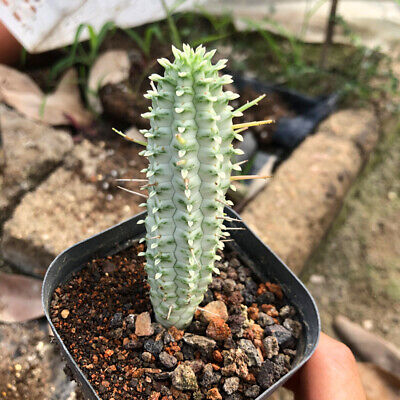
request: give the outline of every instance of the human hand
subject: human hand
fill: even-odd
[[[366,400],[366,395],[362,385],[357,366],[354,356],[349,348],[345,345],[331,338],[323,333],[321,333],[320,340],[316,350],[312,357],[288,383],[286,386],[295,393],[295,400]]]

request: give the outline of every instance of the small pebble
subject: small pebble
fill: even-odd
[[[239,268],[241,265],[240,261],[235,257],[233,257],[230,261],[230,266],[233,268]]]
[[[174,338],[173,337],[170,333],[166,331],[163,336],[163,341],[165,345],[167,345],[172,342],[174,342]]]
[[[249,367],[254,367],[252,366],[260,367],[263,361],[260,356],[256,348],[252,342],[251,340],[243,339],[241,339],[238,344],[239,348],[243,350],[247,356],[249,361],[248,364]]]
[[[196,335],[190,333],[186,333],[183,338],[184,342],[198,350],[207,357],[207,356],[211,355],[212,352],[216,346],[216,344],[215,340],[208,338],[204,336]]]
[[[257,375],[257,382],[262,389],[265,390],[269,388],[276,380],[276,364],[272,362],[273,361],[267,359],[263,363]]]
[[[207,336],[215,340],[219,341],[223,341],[227,339],[231,334],[230,328],[229,327],[222,318],[216,318],[212,320],[211,320],[207,328],[206,332]]]
[[[147,363],[151,363],[151,362],[153,358],[152,354],[149,352],[146,351],[142,353],[142,357],[141,355],[143,361]]]
[[[144,345],[144,349],[154,355],[159,355],[163,348],[163,342],[160,340],[149,339],[145,341]]]
[[[217,388],[213,388],[208,391],[206,396],[208,400],[222,400],[222,397],[220,393]]]
[[[223,386],[223,388],[226,393],[230,395],[238,390],[240,381],[238,377],[232,377],[225,379]]]
[[[219,300],[215,301],[213,301],[205,306],[202,310],[202,316],[204,320],[208,322],[216,318],[220,318],[224,320],[225,322],[228,318],[228,311],[226,306],[224,302]]]
[[[110,323],[110,327],[113,328],[117,328],[122,326],[122,313],[115,313],[111,319]]]
[[[217,385],[221,378],[221,376],[219,373],[215,373],[213,367],[211,363],[204,365],[203,371],[203,375],[200,384],[203,387],[208,388],[214,385]]]
[[[68,318],[68,317],[70,313],[70,311],[66,309],[65,309],[61,311],[61,317],[64,319]]]
[[[135,323],[136,315],[134,314],[130,314],[125,318],[126,326],[129,330],[134,331],[135,329]]]
[[[273,336],[267,336],[267,337],[263,339],[263,343],[265,351],[265,357],[269,359],[270,359],[274,356],[278,355],[279,351],[279,347],[278,340]]]
[[[185,360],[194,360],[195,356],[195,352],[192,346],[187,345],[189,344],[184,343],[182,347],[181,345],[182,353],[183,355]]]
[[[196,360],[190,361],[189,360],[188,365],[190,365],[192,369],[195,373],[196,374],[200,373],[203,369],[204,367],[204,362],[200,359]]]
[[[222,290],[223,290],[225,294],[230,294],[235,290],[236,284],[234,280],[232,279],[225,279],[222,284]]]
[[[177,364],[177,359],[173,356],[164,351],[159,354],[159,359],[162,365],[168,369],[173,369]]]
[[[271,326],[267,326],[265,329],[265,334],[269,336],[271,335],[275,336],[277,340],[280,347],[283,348],[291,348],[295,344],[293,335],[292,334],[289,330],[284,327],[280,325],[273,325]]]
[[[234,280],[232,281],[236,281],[238,278],[238,274],[235,268],[229,267],[227,271],[228,278]],[[236,285],[236,282],[235,283]]]
[[[260,326],[264,328],[267,326],[273,325],[275,323],[272,317],[263,312],[259,312],[257,321]]]
[[[268,292],[265,292],[260,295],[256,296],[256,302],[258,305],[262,305],[274,303],[275,301],[275,297],[273,293],[266,291]]]
[[[225,271],[221,271],[219,276],[222,280],[223,282],[226,278],[227,280],[227,273]]]
[[[176,389],[181,390],[196,390],[198,387],[196,376],[194,372],[190,366],[184,363],[178,366],[172,373],[172,384]]]
[[[214,300],[214,296],[212,291],[209,288],[204,295],[203,302],[200,304],[205,305],[212,302]]]
[[[136,319],[135,328],[135,334],[138,336],[151,336],[154,332],[154,328],[151,323],[151,320],[149,312],[146,312],[139,314]]]
[[[209,285],[209,288],[215,291],[220,291],[222,287],[222,284],[223,280],[219,277],[214,277],[212,281]]]
[[[245,395],[246,397],[255,398],[259,395],[260,391],[260,387],[257,385],[252,385],[245,391]]]
[[[289,330],[293,335],[295,338],[299,338],[301,334],[302,330],[302,324],[299,322],[289,318],[286,318],[283,323],[283,326]]]
[[[292,307],[288,305],[286,305],[280,309],[279,314],[280,317],[285,319],[285,318],[294,316],[296,314],[296,310]]]

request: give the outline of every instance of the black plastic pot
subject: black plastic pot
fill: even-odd
[[[298,371],[310,357],[313,353],[317,345],[320,331],[320,321],[318,311],[313,298],[301,282],[279,258],[242,222],[226,222],[227,226],[245,227],[243,231],[231,231],[233,248],[239,252],[241,257],[262,280],[271,280],[280,284],[289,302],[297,308],[304,328],[298,347],[292,370],[259,396],[259,400],[268,398],[273,392]],[[47,271],[42,288],[42,301],[46,316],[53,332],[56,341],[59,345],[65,358],[77,381],[81,386],[86,398],[92,400],[100,400],[94,389],[78,366],[66,347],[50,319],[50,305],[54,290],[61,284],[69,280],[72,274],[83,268],[87,262],[96,257],[101,257],[116,253],[132,244],[134,240],[138,239],[144,235],[144,225],[137,225],[137,220],[144,218],[142,213],[103,232],[76,244],[63,252],[53,261]],[[237,219],[241,218],[233,210],[226,208],[227,216]]]
[[[249,87],[261,94],[276,93],[289,105],[296,115],[292,117],[282,117],[276,123],[276,128],[272,137],[272,143],[277,146],[284,148],[286,151],[290,151],[297,147],[306,137],[314,132],[319,123],[329,116],[335,109],[341,96],[337,92],[330,95],[318,97],[311,97],[280,85],[261,82],[257,79],[245,77],[239,74],[230,72],[233,76],[235,86],[240,90]]]

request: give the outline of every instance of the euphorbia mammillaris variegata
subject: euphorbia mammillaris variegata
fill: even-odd
[[[144,133],[148,143],[142,154],[148,158],[149,164],[146,170],[148,195],[146,205],[148,213],[144,221],[147,233],[145,238],[147,249],[145,254],[151,300],[157,320],[163,325],[183,328],[189,324],[211,281],[213,271],[218,272],[214,262],[219,259],[216,250],[224,247],[223,238],[229,234],[224,229],[224,205],[231,204],[225,195],[231,183],[231,171],[241,167],[232,164],[231,157],[241,151],[233,148],[232,142],[235,137],[241,139],[232,122],[232,118],[240,115],[247,105],[236,111],[227,103],[240,96],[230,91],[224,91],[223,86],[232,82],[230,75],[220,75],[219,71],[225,67],[226,60],[221,60],[213,65],[211,61],[215,51],[206,52],[204,47],[200,46],[195,51],[185,44],[182,51],[173,47],[174,63],[164,58],[158,61],[165,69],[164,76],[154,74],[150,76],[152,89],[145,96],[153,101],[149,112],[142,116],[150,120],[151,128]]]

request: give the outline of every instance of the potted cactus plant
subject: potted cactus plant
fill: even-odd
[[[43,303],[49,323],[75,377],[81,384],[86,397],[92,399],[183,398],[187,399],[266,398],[304,363],[315,349],[319,332],[318,312],[310,295],[302,284],[279,259],[261,242],[229,207],[233,204],[225,196],[234,179],[261,178],[240,175],[232,177],[231,172],[241,167],[232,160],[239,151],[231,144],[247,126],[271,122],[263,121],[235,125],[232,119],[259,102],[259,98],[235,110],[228,103],[239,95],[224,90],[224,85],[231,83],[231,76],[219,74],[226,61],[211,62],[215,51],[208,52],[200,45],[195,51],[186,45],[181,51],[173,47],[174,61],[158,60],[165,69],[164,76],[150,75],[152,89],[146,95],[153,103],[145,117],[150,120],[150,129],[145,131],[142,155],[149,159],[143,186],[147,191],[144,213],[71,247],[54,260],[46,275],[43,288]]]

